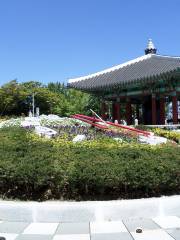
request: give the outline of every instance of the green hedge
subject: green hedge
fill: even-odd
[[[25,200],[68,199],[82,200],[93,199],[110,199],[133,198],[176,194],[180,193],[180,148],[176,146],[165,145],[153,147],[145,145],[133,144],[123,144],[113,141],[104,139],[96,141],[92,141],[76,144],[58,139],[50,140],[42,139],[23,129],[17,128],[10,128],[6,129],[0,129],[0,195],[4,198],[16,198]]]

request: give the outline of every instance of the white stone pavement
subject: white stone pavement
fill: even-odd
[[[115,201],[93,202],[45,202],[41,203],[33,202],[22,202],[0,201],[0,237],[3,237],[7,240],[122,240],[180,240],[180,196],[174,196],[170,197],[154,198],[148,199]],[[142,233],[137,233],[136,229],[142,229]]]
[[[173,239],[180,240],[180,218],[173,216],[168,216],[166,217],[160,217],[151,219],[139,218],[135,218],[127,219],[119,221],[83,222],[78,222],[54,223],[50,222],[48,223],[30,222],[32,223],[24,222],[12,222],[4,221],[0,222],[0,237],[5,237],[6,240],[122,240],[175,240]],[[135,229],[140,228],[142,229],[142,233],[137,233]]]

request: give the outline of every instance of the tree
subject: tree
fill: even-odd
[[[99,113],[99,107],[100,103],[99,98],[93,95],[88,94],[78,90],[70,89],[63,83],[55,82],[57,83],[50,83],[46,86],[36,81],[31,81],[23,83],[18,83],[17,80],[13,80],[8,83],[3,85],[0,89],[0,115],[21,115],[22,113],[26,115],[28,114],[29,110],[32,110],[32,96],[34,93],[35,103],[35,107],[40,107],[40,114],[48,114],[53,113],[62,116],[69,116],[76,113],[80,113],[84,114],[91,115],[90,109],[92,109],[98,113]]]
[[[64,112],[64,105],[63,107],[65,100],[64,95],[55,91],[50,90],[47,86],[41,84],[41,83],[30,81],[32,82],[27,82],[22,84],[26,89],[30,97],[34,92],[35,100],[35,107],[39,107],[40,109],[40,113],[46,114],[50,114],[50,113],[62,115]]]
[[[26,116],[31,108],[32,110],[32,95],[34,92],[35,96],[35,107],[39,107],[41,112],[42,113],[47,114],[52,113],[56,113],[60,114],[63,112],[62,109],[64,109],[63,104],[65,100],[63,95],[61,94],[54,93],[47,88],[47,87],[42,85],[41,83],[32,81],[24,83],[18,83],[17,80],[13,80],[8,83],[3,85],[0,89],[0,114],[3,115],[21,115],[23,112]],[[56,107],[59,106],[58,108]]]
[[[89,94],[78,90],[73,89],[69,89],[64,83],[58,83],[60,82],[52,83],[52,82],[48,84],[48,87],[50,91],[60,94],[63,94],[65,99],[64,100],[64,107],[63,111],[62,111],[65,116],[68,116],[76,113],[80,113],[90,115],[92,114],[90,110],[91,108],[99,114],[100,99],[94,95]]]
[[[59,94],[57,95],[62,96],[63,94],[64,99],[63,104],[63,108],[61,105],[61,112],[62,112],[64,116],[69,116],[76,113],[86,113],[85,107],[88,103],[89,99],[89,94],[84,93],[80,91],[74,89],[70,89],[63,83],[55,82],[57,83],[49,83],[48,85],[48,89],[53,92]],[[59,106],[57,106],[55,111],[59,111]]]
[[[49,82],[47,86],[49,90],[55,93],[58,93],[65,94],[67,88],[64,83],[56,82],[57,83]]]
[[[0,114],[3,115],[18,115],[22,112],[26,111],[26,105],[25,103],[27,96],[28,95],[26,90],[22,88],[21,87],[18,83],[17,80],[13,80],[8,83],[4,85],[0,88]]]
[[[84,108],[84,112],[85,111],[87,115],[91,115],[92,114],[90,110],[91,109],[97,113],[99,116],[100,114],[100,97],[99,97],[95,95],[91,94],[90,96],[89,94],[89,98],[87,103]]]

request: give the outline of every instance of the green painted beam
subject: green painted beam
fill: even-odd
[[[171,88],[170,88],[163,87],[159,88],[151,90],[144,90],[130,91],[119,93],[105,94],[104,96],[107,98],[112,98],[121,97],[132,96],[145,95],[149,95],[153,93],[159,93],[159,94],[163,93],[167,93],[169,95],[170,95],[169,92],[174,91],[174,90],[174,89]],[[180,91],[180,87],[176,87],[178,88],[175,88],[175,92],[176,91]]]

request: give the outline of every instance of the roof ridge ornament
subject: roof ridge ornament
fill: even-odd
[[[145,48],[145,52],[146,56],[148,54],[156,54],[157,50],[154,45],[151,38],[150,40],[149,38],[148,42],[146,50]]]

